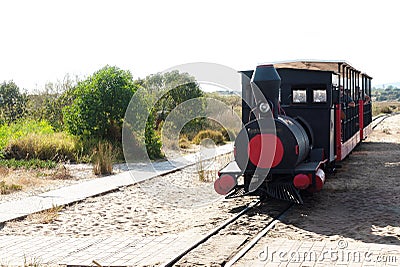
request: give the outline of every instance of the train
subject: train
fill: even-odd
[[[240,71],[242,91],[242,118],[243,127],[237,135],[234,144],[234,159],[218,172],[218,176],[214,183],[214,188],[217,193],[229,198],[242,197],[248,195],[266,196],[298,203],[303,203],[302,195],[306,192],[313,193],[322,190],[327,172],[333,172],[358,144],[372,132],[371,85],[372,77],[358,70],[345,61],[330,61],[298,60],[259,65],[254,70]]]

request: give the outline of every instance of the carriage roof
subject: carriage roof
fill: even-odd
[[[274,67],[278,69],[281,68],[302,69],[309,70],[330,71],[335,73],[339,73],[339,70],[344,67],[348,68],[354,71],[361,73],[360,71],[355,68],[352,66],[347,62],[343,60],[333,61],[310,60],[297,60],[295,61],[284,61],[273,63]],[[362,73],[364,75],[370,78],[372,78],[370,76],[365,73]]]

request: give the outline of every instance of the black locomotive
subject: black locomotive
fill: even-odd
[[[214,182],[214,187],[217,192],[229,198],[247,195],[267,195],[276,198],[302,203],[301,190],[313,192],[321,190],[325,181],[325,171],[334,169],[337,162],[342,160],[370,133],[372,118],[370,97],[371,91],[371,77],[357,70],[345,61],[293,61],[259,66],[254,70],[240,72],[242,76],[242,117],[243,127],[235,141],[234,151],[235,159],[219,172],[219,178]]]

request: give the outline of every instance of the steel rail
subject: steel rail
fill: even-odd
[[[213,236],[217,234],[218,232],[226,227],[230,224],[235,221],[244,214],[251,210],[252,209],[256,206],[261,203],[261,200],[257,200],[252,202],[245,208],[240,212],[231,218],[227,220],[222,224],[218,227],[209,232],[207,235],[193,245],[177,256],[169,262],[162,266],[169,267],[170,267],[175,264],[186,255],[193,250]]]
[[[272,221],[264,227],[262,231],[257,234],[252,240],[235,255],[223,266],[226,267],[230,267],[234,264],[248,252],[254,245],[258,243],[259,240],[263,237],[274,227],[276,223],[280,222],[286,214],[294,205],[294,203],[292,203],[287,207],[286,207],[284,211],[283,211]]]

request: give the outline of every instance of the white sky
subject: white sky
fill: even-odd
[[[238,70],[253,69],[258,63],[297,59],[345,60],[374,78],[373,85],[400,81],[398,67],[400,60],[399,10],[397,1],[358,1],[350,0],[328,1],[295,0],[253,1],[153,1],[143,0],[137,1],[47,0],[0,0],[0,81],[13,79],[19,87],[28,89],[41,88],[47,82],[55,82],[66,74],[87,76],[107,64],[130,70],[135,77],[143,77],[179,64],[202,61],[222,64]]]

